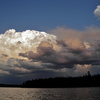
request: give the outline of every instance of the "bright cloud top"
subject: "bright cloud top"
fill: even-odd
[[[8,30],[3,34],[0,35],[0,45],[2,46],[0,50],[1,55],[2,54],[4,53],[5,55],[5,52],[7,56],[16,58],[17,56],[18,58],[18,53],[22,52],[26,52],[31,50],[35,50],[33,51],[36,52],[36,49],[41,42],[44,41],[52,41],[53,44],[57,43],[56,42],[56,36],[47,34],[48,33],[42,32],[41,32],[33,30],[28,30],[21,32],[15,32],[17,31],[13,29],[9,29],[11,30]]]

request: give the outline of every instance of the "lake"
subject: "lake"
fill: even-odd
[[[0,88],[0,100],[100,100],[100,88]]]

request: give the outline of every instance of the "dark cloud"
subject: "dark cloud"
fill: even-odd
[[[52,44],[50,47],[49,43],[45,42],[41,43],[38,47],[37,49],[37,53],[32,53],[34,52],[30,51],[26,53],[20,53],[19,56],[27,57],[27,58],[32,60],[33,61],[41,61],[43,63],[48,63],[52,65],[50,66],[49,64],[49,67],[56,69],[63,68],[71,68],[75,66],[73,65],[79,64],[83,64],[83,65],[85,64],[98,65],[100,64],[99,61],[100,63],[99,57],[97,60],[97,56],[99,55],[96,54],[97,50],[99,54],[99,43],[95,49],[92,49],[92,47],[88,49],[88,48],[85,47],[84,43],[78,44],[79,47],[76,48],[75,46],[74,48],[67,45],[65,41],[58,41],[58,43],[61,48],[61,50],[59,51],[54,50]]]

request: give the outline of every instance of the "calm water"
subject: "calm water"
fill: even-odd
[[[0,88],[0,100],[100,100],[100,88],[65,88],[57,89],[59,88],[55,89],[53,88],[51,89],[46,88],[48,89],[46,89],[42,88],[44,89],[36,88]]]

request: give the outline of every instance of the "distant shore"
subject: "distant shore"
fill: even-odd
[[[17,84],[0,84],[0,87],[14,87],[29,88],[64,88],[79,87],[100,87],[100,75],[94,75],[92,76],[88,74],[88,75],[80,77],[66,77],[68,78],[64,77],[59,77],[53,78],[39,79],[30,80],[26,81],[19,85]]]

